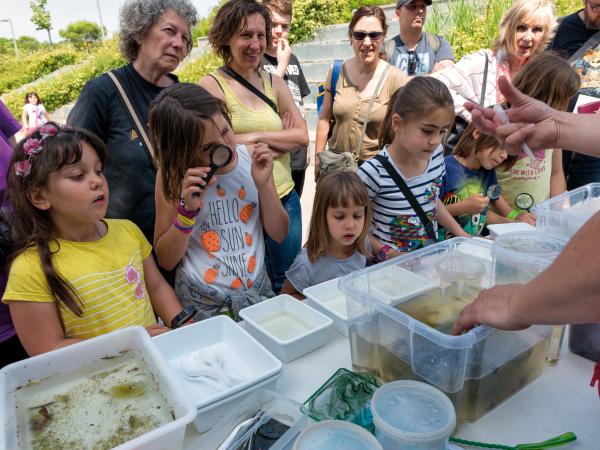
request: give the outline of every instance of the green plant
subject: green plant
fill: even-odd
[[[221,59],[212,52],[207,52],[206,54],[196,59],[185,64],[179,69],[176,72],[180,81],[192,83],[196,83],[203,77],[216,69],[222,65]]]
[[[70,24],[63,30],[59,30],[59,35],[66,40],[72,43],[76,48],[85,48],[89,49],[93,44],[99,41],[102,37],[103,31],[99,25],[93,22],[81,20]]]
[[[70,47],[59,47],[48,50],[42,50],[19,58],[6,56],[2,58],[2,65],[0,65],[0,93],[4,92],[35,80],[44,76],[66,65],[73,64],[82,59],[83,54]]]
[[[126,63],[118,49],[118,42],[116,38],[102,44],[97,51],[94,56],[83,62],[72,70],[48,79],[39,80],[28,87],[28,90],[37,92],[43,100],[45,106],[48,111],[52,111],[76,99],[87,82],[91,79],[110,69],[121,66]],[[18,88],[3,95],[3,100],[12,113],[20,117],[23,104],[24,91]]]
[[[52,26],[50,12],[46,10],[47,0],[34,0],[30,2],[30,6],[33,14],[31,18],[32,23],[36,26],[36,30],[46,30],[48,34],[49,42],[52,45],[52,40],[50,32]]]

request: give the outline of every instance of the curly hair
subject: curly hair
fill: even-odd
[[[232,38],[246,26],[248,16],[259,14],[264,18],[267,49],[272,46],[272,37],[271,30],[272,28],[270,11],[265,4],[252,0],[230,0],[223,5],[218,11],[208,34],[208,40],[213,49],[226,65],[230,64],[232,56],[229,43]]]
[[[119,17],[120,25],[120,49],[123,56],[130,62],[134,61],[137,58],[140,45],[138,41],[143,40],[154,23],[168,10],[172,10],[185,19],[190,28],[197,23],[197,10],[189,0],[128,0],[121,8]],[[187,56],[193,47],[193,42],[189,38],[187,46]]]

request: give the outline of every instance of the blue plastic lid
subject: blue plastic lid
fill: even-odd
[[[420,441],[438,440],[444,438],[448,438],[453,431],[456,423],[456,418],[454,408],[451,402],[443,392],[427,384],[415,381],[402,380],[388,383],[379,388],[375,393],[372,399],[371,406],[375,428],[395,440]]]

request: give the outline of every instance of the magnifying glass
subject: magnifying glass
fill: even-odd
[[[496,184],[489,186],[486,193],[488,198],[492,201],[495,201],[499,199],[502,193],[502,188],[499,184]]]
[[[515,204],[518,208],[522,210],[529,211],[530,209],[534,204],[534,200],[531,194],[527,193],[520,193],[516,195],[515,200]]]
[[[207,186],[209,182],[212,178],[218,169],[223,167],[227,165],[231,161],[233,154],[231,148],[223,144],[216,144],[211,148],[209,153],[210,163],[210,170],[205,179],[205,186]],[[197,192],[193,193],[193,197],[199,197],[201,194]],[[202,186],[198,185],[197,186],[202,188]]]

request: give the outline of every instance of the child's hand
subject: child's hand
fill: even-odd
[[[537,225],[536,224],[536,216],[531,213],[527,212],[523,212],[517,216],[515,220],[519,222],[522,222],[527,223],[533,226]]]
[[[210,170],[210,167],[198,167],[196,168],[191,168],[187,170],[182,184],[182,197],[185,203],[185,209],[189,211],[193,211],[204,206],[203,199],[206,186],[205,178]],[[216,182],[217,177],[213,176],[208,185],[210,185]]]
[[[489,197],[485,196],[481,194],[473,194],[468,199],[464,200],[466,211],[467,213],[472,215],[476,214],[480,214],[489,204]]]
[[[264,186],[269,183],[273,173],[273,160],[268,145],[262,143],[253,145],[252,160],[252,166],[251,171],[252,177],[257,187]]]
[[[147,331],[151,337],[152,337],[171,331],[171,328],[169,328],[165,326],[159,325],[158,322],[147,327],[146,328]]]

